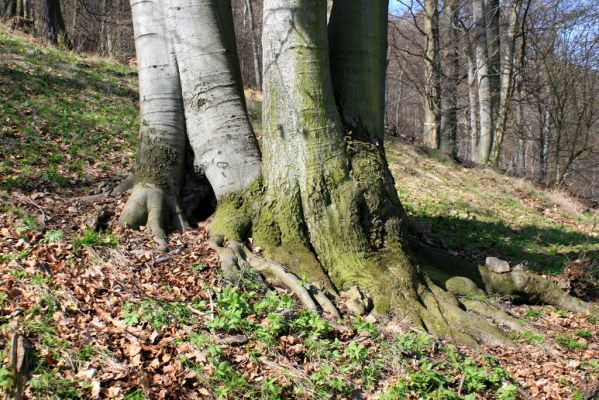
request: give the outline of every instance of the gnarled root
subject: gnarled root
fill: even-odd
[[[248,266],[269,278],[275,282],[289,288],[298,298],[304,307],[317,312],[322,310],[324,313],[336,318],[340,318],[340,314],[333,302],[329,299],[323,291],[313,285],[306,287],[298,277],[289,271],[282,265],[265,259],[252,253],[241,241],[230,241],[225,244],[221,238],[216,238],[211,240],[211,245],[218,253],[221,267],[226,281],[230,283],[239,281],[242,267]]]
[[[567,311],[582,313],[588,313],[599,317],[599,306],[594,304],[585,302],[568,294],[556,284],[550,280],[534,273],[520,270],[515,270],[508,273],[500,274],[492,272],[488,268],[481,266],[479,270],[487,292],[510,296],[520,301],[531,303],[536,303],[552,305]]]
[[[119,219],[119,221],[123,226],[136,229],[142,225],[146,225],[150,231],[160,251],[168,251],[166,236],[167,229],[171,227],[175,229],[181,230],[187,227],[183,212],[177,199],[163,190],[154,185],[148,184],[137,184],[134,187],[131,195]]]
[[[485,312],[479,313],[472,312],[460,302],[458,298],[436,285],[427,276],[422,276],[416,290],[400,290],[393,300],[397,313],[409,318],[414,326],[439,337],[449,339],[456,343],[475,347],[481,344],[498,345],[510,347],[515,345],[505,334],[500,327],[489,321],[490,314]],[[482,312],[482,307],[477,309]]]

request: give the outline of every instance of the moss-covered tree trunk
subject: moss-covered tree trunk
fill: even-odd
[[[335,1],[327,30],[327,0],[266,0],[264,4],[263,43],[264,85],[262,159],[262,178],[257,168],[260,155],[251,134],[239,88],[239,76],[233,52],[229,5],[219,0],[134,0],[132,4],[139,64],[142,120],[141,141],[135,173],[135,187],[120,220],[129,225],[147,224],[163,249],[166,245],[164,231],[169,220],[184,227],[180,194],[186,182],[186,139],[192,144],[195,167],[201,167],[220,201],[210,229],[226,275],[242,262],[277,278],[294,291],[308,308],[317,309],[316,302],[336,316],[338,312],[318,286],[334,295],[338,289],[359,288],[359,307],[352,308],[357,312],[367,312],[373,303],[376,312],[393,312],[409,318],[418,327],[462,343],[475,344],[478,339],[491,343],[510,344],[501,331],[479,315],[490,310],[480,303],[459,301],[453,294],[479,294],[476,284],[489,290],[530,298],[549,286],[522,273],[498,277],[483,269],[457,267],[462,276],[453,279],[450,272],[429,269],[430,275],[424,274],[407,250],[405,218],[384,153],[383,122],[387,0]],[[573,302],[553,291],[546,299],[585,311],[586,304]],[[247,250],[242,242],[251,235],[255,244],[264,249],[265,260]],[[515,326],[509,317],[497,310],[492,317]],[[315,285],[304,289],[298,276]]]

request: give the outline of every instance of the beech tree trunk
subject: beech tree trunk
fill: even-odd
[[[522,4],[522,0],[514,0],[510,7],[508,15],[509,20],[506,39],[504,42],[504,48],[502,58],[499,100],[498,111],[494,138],[490,160],[493,163],[497,163],[501,150],[506,129],[510,110],[510,103],[514,88],[514,80],[515,46],[516,36],[519,24],[520,11]]]
[[[487,33],[486,27],[487,23],[483,0],[472,0],[474,19],[474,44],[476,75],[478,91],[479,115],[479,132],[476,149],[472,159],[479,164],[486,164],[490,156],[493,140],[494,125],[493,112],[493,102],[491,78],[489,68],[489,59]]]
[[[258,90],[262,90],[262,69],[259,49],[256,36],[256,32],[254,15],[252,1],[250,0],[245,0],[244,6],[245,10],[246,18],[249,23],[250,33],[251,36],[250,39],[252,54],[254,66],[254,71],[256,87]]]
[[[233,193],[243,190],[260,176],[260,154],[246,111],[235,44],[230,3],[224,0],[131,0],[137,54],[140,86],[140,114],[141,120],[140,143],[135,167],[133,192],[121,216],[121,224],[134,227],[147,223],[161,249],[166,249],[166,230],[170,227],[179,229],[187,225],[181,203],[181,194],[186,184],[197,184],[191,178],[186,182],[183,168],[187,162],[186,142],[190,145],[195,173],[207,179],[217,199],[221,199]]]
[[[49,43],[54,45],[69,46],[68,37],[67,37],[59,0],[34,0],[34,13],[35,11],[34,22],[36,34]]]
[[[444,42],[445,55],[443,59],[443,80],[444,84],[441,93],[441,119],[440,150],[457,158],[457,136],[458,132],[457,119],[458,94],[457,89],[460,81],[458,24],[459,24],[459,4],[457,0],[450,0],[445,3],[443,11],[443,21],[442,25]]]
[[[317,309],[310,297],[319,297],[321,308],[336,311],[326,295],[301,290],[299,276],[334,295],[338,291],[356,287],[362,301],[359,313],[373,309],[380,313],[395,312],[410,319],[415,325],[440,336],[475,345],[478,339],[491,344],[511,344],[500,329],[479,315],[483,303],[458,301],[451,293],[470,295],[479,293],[474,280],[490,291],[531,298],[529,281],[549,295],[540,298],[558,303],[568,309],[586,310],[587,305],[563,294],[556,286],[524,273],[499,275],[483,269],[454,268],[464,274],[453,281],[438,271],[426,276],[408,256],[405,218],[383,150],[384,80],[386,62],[387,0],[335,1],[327,30],[327,0],[264,0],[263,41],[264,90],[263,111],[262,167],[260,175],[260,155],[245,112],[234,45],[230,4],[222,0],[132,0],[132,6],[139,64],[142,125],[133,192],[120,218],[125,225],[147,224],[162,249],[166,248],[165,230],[169,221],[185,226],[179,193],[186,184],[186,138],[191,145],[196,171],[206,176],[219,202],[209,230],[223,268],[244,261],[253,268],[264,268],[281,278],[312,309]],[[244,250],[242,242],[251,236],[269,259],[261,262],[258,256]],[[498,310],[494,318],[504,318]]]
[[[430,148],[439,149],[441,142],[440,130],[441,114],[440,61],[439,52],[439,23],[438,0],[424,0],[424,7],[425,14],[424,19],[424,29],[426,36],[425,63],[425,83],[424,87],[425,93],[423,140],[424,145]]]

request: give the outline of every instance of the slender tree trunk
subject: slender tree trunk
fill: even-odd
[[[459,70],[459,48],[458,35],[459,13],[459,5],[457,0],[449,0],[445,5],[443,12],[443,23],[442,23],[445,52],[444,63],[444,84],[441,94],[441,122],[440,126],[441,132],[441,150],[457,159],[457,112],[458,98],[457,87],[460,81]]]
[[[549,157],[551,134],[549,108],[544,109],[546,110],[541,110],[540,139],[539,141],[540,145],[540,154],[539,152],[540,160],[540,168],[539,172],[540,174],[539,178],[541,183],[548,184],[549,170]]]
[[[261,62],[257,40],[256,36],[257,32],[256,33],[254,14],[253,9],[252,0],[245,0],[245,6],[246,18],[249,23],[250,35],[250,39],[252,54],[254,65],[255,82],[257,90],[261,90],[262,86],[262,69]]]
[[[474,26],[474,44],[475,54],[479,109],[480,128],[476,152],[473,155],[474,161],[480,164],[485,164],[488,162],[492,147],[494,126],[493,119],[493,100],[488,58],[488,47],[485,12],[485,8],[482,0],[473,0]]]
[[[15,17],[19,17],[27,19],[31,18],[31,12],[32,12],[30,4],[27,0],[0,0],[0,21],[7,21]]]
[[[401,119],[401,108],[403,92],[403,81],[401,75],[402,75],[400,72],[400,76],[398,80],[398,86],[396,91],[397,99],[395,109],[395,122],[394,120],[396,132],[399,133],[400,129]]]
[[[438,149],[441,141],[440,134],[441,111],[440,98],[440,67],[439,44],[439,27],[438,0],[425,0],[424,3],[425,16],[424,29],[426,36],[425,65],[425,80],[424,117],[423,140],[424,145],[430,148]]]
[[[478,145],[479,131],[478,127],[479,121],[479,110],[476,65],[476,59],[473,47],[469,38],[470,32],[466,32],[465,37],[467,41],[466,45],[467,55],[467,73],[468,95],[469,134],[470,141],[469,154],[469,159],[475,162]]]
[[[494,139],[490,161],[493,163],[497,163],[502,147],[510,110],[510,103],[514,88],[513,75],[515,59],[515,46],[516,36],[519,24],[519,17],[522,4],[522,0],[514,0],[512,4],[508,15],[509,19],[507,33],[502,60],[499,102],[499,110],[496,125]]]

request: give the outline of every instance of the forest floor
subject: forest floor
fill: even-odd
[[[522,346],[514,349],[490,347],[471,349],[438,341],[392,318],[368,317],[329,321],[300,308],[294,298],[283,289],[261,290],[250,270],[232,288],[223,286],[216,256],[207,244],[205,225],[170,236],[170,254],[157,252],[147,234],[120,228],[116,221],[128,195],[111,196],[107,193],[132,165],[137,128],[136,71],[122,65],[44,47],[23,36],[0,30],[0,275],[0,392],[10,390],[16,379],[10,367],[12,334],[19,331],[29,342],[31,363],[24,392],[29,399],[259,398],[474,399],[594,399],[599,393],[599,320],[550,307],[513,305],[505,299],[487,298],[535,328],[513,337]],[[571,290],[583,295],[597,277],[599,244],[598,214],[562,192],[541,190],[527,181],[508,177],[489,169],[467,168],[439,154],[390,138],[388,156],[402,201],[422,241],[478,263],[492,255],[549,275]],[[250,100],[250,115],[259,118],[259,106]]]

